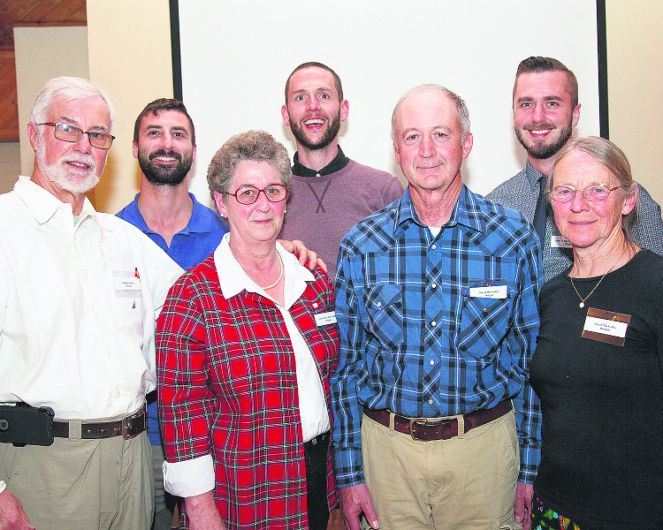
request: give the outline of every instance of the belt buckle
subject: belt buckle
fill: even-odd
[[[143,425],[143,429],[139,432],[146,430],[146,425],[147,415],[144,408],[142,408],[136,413],[130,416],[123,418],[121,423],[122,427],[122,436],[124,440],[128,440],[133,438],[140,433],[135,434],[129,433],[130,422],[137,419],[142,414]]]
[[[415,426],[418,425],[423,427],[436,426],[442,425],[446,423],[450,423],[453,419],[448,419],[444,420],[436,419],[430,420],[425,418],[421,419],[414,418],[409,420],[410,426],[410,434],[411,438],[415,441],[430,441],[425,439],[417,437]]]
[[[429,424],[427,419],[419,419],[415,418],[410,420],[410,435],[413,441],[427,441],[417,436],[415,426],[418,425],[425,427]]]

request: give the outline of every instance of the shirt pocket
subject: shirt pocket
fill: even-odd
[[[506,335],[510,324],[513,300],[513,285],[507,281],[497,279],[495,280],[482,280],[469,283],[463,287],[463,297],[458,334],[458,349],[466,360],[480,361],[484,364],[489,364],[497,354]],[[506,286],[506,296],[502,298],[494,298],[478,296],[471,296],[471,289],[492,287]]]
[[[400,348],[403,342],[404,324],[404,314],[403,291],[402,287],[395,284],[383,283],[367,287],[364,297],[364,301],[366,312],[366,329],[383,345],[392,350]]]
[[[143,311],[142,286],[140,278],[137,271],[116,271],[113,273],[114,279],[114,310],[119,327],[122,331],[130,336],[138,338],[139,342],[142,341],[144,316]]]

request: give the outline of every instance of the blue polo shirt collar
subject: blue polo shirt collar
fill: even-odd
[[[204,207],[195,197],[190,191],[188,196],[191,198],[193,207],[191,217],[186,227],[181,230],[178,234],[199,233],[206,233],[212,231],[212,226],[209,217],[205,215]],[[152,234],[158,234],[147,225],[140,211],[138,204],[140,193],[137,193],[131,204],[131,208],[127,209],[127,221],[135,226],[145,233]]]

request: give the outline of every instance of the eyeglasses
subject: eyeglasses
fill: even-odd
[[[560,202],[565,203],[573,200],[577,192],[581,192],[585,199],[589,202],[598,202],[606,200],[612,191],[619,189],[621,186],[610,187],[604,184],[592,184],[581,190],[577,190],[567,186],[555,186],[549,193],[551,199]]]
[[[39,126],[45,125],[54,127],[54,134],[56,139],[68,142],[75,142],[79,141],[83,134],[87,135],[91,146],[101,149],[108,150],[111,146],[115,137],[109,134],[97,131],[84,131],[80,128],[67,123],[44,122],[35,124]]]
[[[271,184],[262,189],[256,187],[251,185],[245,185],[240,187],[234,193],[228,192],[224,192],[224,194],[234,196],[239,203],[246,205],[252,204],[256,202],[261,191],[270,202],[279,202],[285,200],[288,194],[286,186],[282,184]]]

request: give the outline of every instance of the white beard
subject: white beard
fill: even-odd
[[[45,159],[45,148],[40,138],[36,154],[37,161],[41,170],[45,174],[48,179],[62,189],[71,193],[78,194],[85,193],[96,186],[100,178],[97,174],[95,161],[90,155],[72,154],[64,155],[52,164],[48,165]],[[75,161],[87,164],[91,167],[84,174],[77,176],[70,176],[65,165],[65,161]]]

